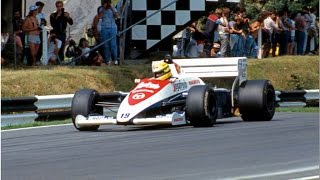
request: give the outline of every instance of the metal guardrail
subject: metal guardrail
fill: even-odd
[[[73,94],[66,94],[64,95],[36,96],[34,97],[10,98],[2,98],[1,101],[1,126],[5,126],[10,125],[27,123],[42,120],[49,120],[69,118],[71,117],[71,112],[70,112]],[[294,107],[315,106],[319,106],[319,100],[320,98],[319,89],[317,90],[306,90],[284,91],[275,91],[276,97],[277,107]],[[107,99],[114,102],[120,102],[119,97],[125,97],[128,93],[118,92],[111,93],[101,94],[102,99]]]

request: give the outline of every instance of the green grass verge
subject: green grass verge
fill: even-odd
[[[84,88],[89,88],[98,90],[99,92],[128,91],[134,86],[134,79],[139,78],[151,77],[151,63],[143,64],[139,64],[132,60],[126,65],[117,66],[95,67],[49,66],[47,67],[30,67],[17,69],[3,68],[1,72],[1,97],[22,97],[38,95],[47,95],[72,94],[79,89]],[[263,59],[264,60],[248,59],[248,79],[270,79],[276,90],[311,89],[319,89],[319,63],[318,56],[282,56],[282,57]],[[222,80],[215,83],[219,87],[224,87]]]
[[[303,107],[305,108],[297,107],[289,107],[291,108],[287,107],[285,108],[283,107],[279,108],[276,108],[276,112],[318,112],[319,114],[319,107]]]
[[[31,123],[24,124],[18,125],[12,125],[1,127],[1,130],[17,129],[22,128],[32,127],[45,126],[56,125],[72,123],[71,119],[66,119],[68,120],[54,121],[42,121],[44,122],[39,121]]]

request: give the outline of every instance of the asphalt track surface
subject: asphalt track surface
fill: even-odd
[[[71,125],[54,127],[2,132],[2,180],[88,180],[135,179],[141,180],[158,179],[181,179],[185,180],[210,179],[286,179],[315,176],[319,174],[319,113],[276,113],[273,122],[244,122],[237,118],[219,120],[213,128],[194,128],[190,126],[170,127],[103,126],[96,132],[78,132]]]

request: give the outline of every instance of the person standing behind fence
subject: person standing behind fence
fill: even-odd
[[[311,8],[310,12],[310,16],[312,20],[311,23],[308,35],[309,35],[310,41],[310,51],[311,55],[315,55],[316,54],[315,51],[315,46],[316,42],[315,44],[316,37],[318,37],[316,25],[316,17],[317,9],[313,7],[314,8]]]
[[[304,11],[300,11],[302,12],[298,13],[295,19],[296,32],[297,50],[297,55],[304,55],[303,49],[306,36],[305,29],[307,24],[304,16],[305,12]]]
[[[16,10],[15,12],[14,10],[14,17],[12,21],[13,25],[13,31],[15,32],[16,36],[17,48],[18,46],[21,50],[21,52],[17,52],[17,54],[21,53],[22,55],[21,59],[19,60],[21,61],[23,60],[24,50],[24,40],[25,36],[23,30],[22,32],[22,28],[23,18],[22,20],[20,11]]]
[[[66,32],[67,24],[72,25],[73,25],[73,19],[71,18],[69,13],[64,11],[63,2],[64,1],[56,1],[55,6],[56,4],[57,11],[51,14],[50,17],[50,23],[54,30],[55,30],[58,40],[59,38],[62,42],[62,45],[59,52],[59,57],[62,62],[64,59],[64,53],[66,38]]]
[[[51,30],[50,33],[50,35],[48,41],[48,56],[47,54],[48,59],[48,63],[51,64],[58,64],[60,63],[58,55],[60,49],[62,44],[62,41],[57,38],[56,39],[56,35],[55,30]]]
[[[103,9],[99,13],[99,17],[102,18],[101,25],[101,39],[103,42],[107,40],[109,40],[108,42],[104,43],[104,60],[106,64],[111,64],[111,56],[112,56],[114,60],[114,64],[118,65],[118,55],[117,36],[116,38],[117,32],[117,26],[115,21],[118,16],[117,10],[111,5],[111,0],[104,0]],[[113,38],[110,40],[108,39]]]
[[[229,41],[230,37],[229,30],[229,24],[228,20],[230,12],[230,9],[228,8],[223,8],[223,13],[221,19],[220,17],[221,23],[218,28],[219,35],[219,39],[221,44],[220,53],[221,53],[221,57],[226,57],[228,53],[229,47]]]
[[[94,18],[92,23],[92,27],[94,35],[94,36],[96,40],[97,45],[101,43],[102,42],[101,37],[101,22],[102,20],[99,14],[103,11],[103,6],[99,6],[97,9],[97,13]],[[99,52],[104,58],[103,53],[104,55],[103,50],[104,49],[103,46],[100,46],[98,49]]]
[[[36,59],[40,44],[40,29],[38,22],[36,18],[37,12],[38,7],[35,5],[31,5],[29,8],[29,13],[25,20],[24,21],[22,27],[23,31],[27,34],[30,51],[32,60],[33,61],[27,64],[36,65]]]
[[[279,31],[279,29],[276,25],[275,21],[274,20],[276,17],[276,13],[271,11],[266,19],[264,19],[264,28],[268,31],[269,35],[268,41],[264,43],[263,52],[263,57],[266,58],[269,56],[269,52],[272,46],[274,46],[275,42],[275,32]]]
[[[42,29],[40,33],[40,36],[41,42],[37,56],[37,61],[40,61],[42,54],[42,49],[43,41],[42,36],[43,38],[43,33],[47,31],[43,27],[47,25],[47,21],[46,21],[44,13],[42,13],[43,8],[45,4],[43,2],[39,1],[35,4],[38,8],[38,12],[37,17],[36,15],[39,24]]]

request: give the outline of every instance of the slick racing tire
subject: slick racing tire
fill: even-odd
[[[190,123],[195,127],[211,127],[215,124],[217,117],[217,103],[215,94],[213,89],[206,85],[202,85],[204,86],[195,86],[191,88],[190,87],[186,101],[186,116]]]
[[[269,121],[273,118],[275,111],[275,92],[273,86],[269,80],[247,80],[240,85],[239,94],[239,108],[241,116],[244,121]]]
[[[88,115],[93,113],[98,114],[103,114],[103,108],[95,105],[98,100],[100,96],[98,92],[96,90],[90,89],[81,89],[76,92],[72,100],[72,104],[71,111],[72,121],[75,128],[80,131],[93,131],[98,129],[100,125],[84,126],[78,126],[75,121],[77,115],[83,115],[84,117],[88,117]]]

